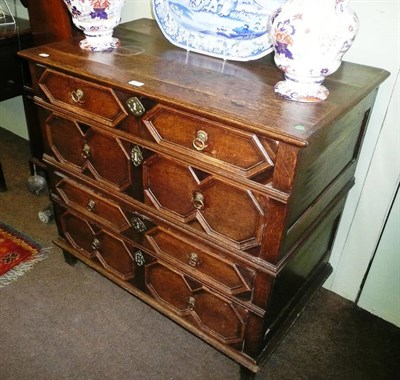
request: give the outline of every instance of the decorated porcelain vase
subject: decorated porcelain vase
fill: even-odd
[[[272,17],[271,32],[275,55],[275,63],[284,72],[285,80],[277,83],[275,87],[275,92],[287,99],[302,102],[315,102],[325,100],[329,94],[329,90],[321,84],[327,76],[335,72],[341,64],[343,56],[351,46],[358,30],[358,20],[356,14],[349,9],[347,0],[290,0],[277,10]]]
[[[82,30],[86,38],[79,43],[82,49],[93,51],[101,51],[114,49],[120,45],[119,40],[113,36],[113,29],[120,23],[122,10],[125,0],[63,0],[71,14],[74,25],[78,28]]]

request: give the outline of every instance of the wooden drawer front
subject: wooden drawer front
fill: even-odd
[[[259,201],[251,191],[244,191],[231,186],[213,178],[213,176],[189,166],[184,166],[157,155],[153,156],[143,162],[143,185],[145,196],[145,202],[177,218],[182,222],[191,225],[195,225],[209,235],[224,239],[227,243],[235,245],[238,249],[247,249],[260,244],[264,221],[264,213]]]
[[[105,269],[124,280],[128,280],[134,277],[136,263],[143,266],[144,260],[143,253],[135,247],[131,245],[109,232],[102,229],[97,225],[84,219],[77,215],[67,211],[61,217],[61,223],[63,232],[66,239],[72,246],[85,256],[91,258],[96,257],[101,263]]]
[[[225,169],[242,176],[249,178],[264,173],[264,177],[272,178],[273,171],[278,142],[271,139],[262,139],[253,134],[233,129],[197,116],[186,113],[161,105],[157,105],[142,119],[150,134],[155,141],[172,149],[184,150],[191,155],[196,154],[201,159],[208,160],[212,163],[219,165],[223,164]]]
[[[229,300],[215,294],[191,278],[159,262],[155,262],[145,267],[145,272],[146,286],[151,295],[178,315],[197,328],[209,335],[218,339],[226,344],[235,344],[243,341],[244,336],[247,313],[245,309]]]
[[[92,246],[94,240],[94,236],[99,232],[99,228],[85,220],[80,218],[73,214],[69,213],[64,213],[61,218],[62,229],[66,239],[74,248],[79,250],[81,253],[87,257],[92,258],[95,256],[95,251]]]
[[[47,69],[41,77],[39,81],[39,85],[51,103],[55,105],[84,117],[100,122],[108,126],[112,127],[116,126],[119,122],[127,116],[126,112],[112,89],[92,83]]]
[[[214,286],[218,286],[224,291],[231,295],[247,301],[251,300],[253,280],[255,275],[253,271],[238,264],[233,263],[227,258],[222,257],[221,253],[212,250],[205,247],[201,248],[194,242],[190,243],[180,236],[172,231],[161,228],[155,228],[146,235],[150,242],[155,252],[164,257],[175,260],[184,265],[185,270],[191,272],[194,276],[204,278]]]
[[[57,192],[66,205],[84,213],[87,212],[92,213],[101,224],[109,225],[116,230],[120,232],[130,227],[130,224],[124,213],[117,204],[102,197],[86,188],[79,185],[75,182],[64,179],[57,184]]]
[[[56,182],[53,191],[64,203],[68,207],[78,212],[94,222],[105,226],[115,232],[119,233],[128,238],[135,243],[148,246],[145,234],[156,226],[155,222],[148,217],[140,213],[137,209],[132,207],[128,210],[116,201],[91,190],[86,187],[60,175],[53,173],[54,182]]]
[[[50,152],[53,157],[62,164],[68,165],[68,169],[80,173],[104,183],[114,188],[119,191],[128,191],[132,185],[135,166],[132,162],[132,151],[135,146],[115,136],[111,136],[89,127],[59,116],[52,114],[46,119],[46,130]]]

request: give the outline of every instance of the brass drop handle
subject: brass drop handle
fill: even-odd
[[[187,306],[189,310],[194,310],[195,306],[195,302],[196,302],[195,298],[191,296],[189,296],[187,300]]]
[[[87,203],[87,206],[86,207],[89,212],[93,212],[95,208],[96,204],[96,202],[94,200],[90,199],[89,199]]]
[[[83,90],[79,89],[77,89],[71,92],[71,97],[73,101],[73,102],[78,103],[82,102],[83,98],[84,98],[84,94]]]
[[[207,146],[207,144],[208,136],[206,132],[202,130],[198,130],[200,131],[197,131],[196,136],[193,141],[192,144],[195,149],[199,151],[203,151]]]
[[[199,263],[200,263],[198,254],[194,253],[190,253],[188,260],[188,264],[193,267],[195,267],[199,265]]]
[[[94,250],[98,250],[101,246],[101,245],[100,241],[96,238],[94,238],[93,242],[91,244],[91,248]]]
[[[192,205],[198,210],[200,210],[204,208],[204,196],[200,191],[199,193],[198,191],[194,193],[192,200]]]
[[[90,150],[91,150],[89,145],[86,142],[82,148],[81,152],[81,156],[86,159],[90,157]]]

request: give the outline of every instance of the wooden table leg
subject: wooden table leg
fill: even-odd
[[[7,188],[3,171],[2,166],[0,161],[0,192],[4,192],[7,191]]]

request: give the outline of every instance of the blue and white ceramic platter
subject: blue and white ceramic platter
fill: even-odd
[[[155,17],[160,28],[167,39],[176,46],[188,50],[224,59],[240,61],[246,61],[261,58],[272,51],[272,46],[270,38],[270,18],[274,11],[282,5],[287,0],[152,0]]]

